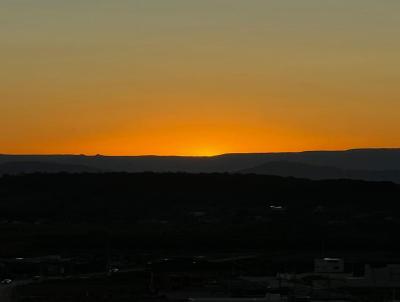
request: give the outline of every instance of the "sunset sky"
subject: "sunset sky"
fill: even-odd
[[[365,147],[400,147],[400,0],[61,0],[0,0],[0,153],[29,154],[75,153],[121,155],[155,154],[164,155],[208,155],[232,152],[257,152],[360,148]]]

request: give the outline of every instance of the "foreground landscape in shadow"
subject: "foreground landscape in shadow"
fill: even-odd
[[[93,173],[73,174],[61,173],[6,176],[0,177],[0,226],[1,230],[0,263],[1,284],[0,295],[6,301],[169,301],[184,301],[192,299],[229,297],[233,299],[245,299],[249,297],[272,301],[284,299],[294,301],[328,298],[355,301],[384,301],[397,295],[395,290],[400,287],[400,264],[398,234],[400,222],[400,185],[388,182],[370,182],[351,180],[311,180],[271,176],[230,174],[140,173]]]

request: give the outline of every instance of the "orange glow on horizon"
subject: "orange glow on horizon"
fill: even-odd
[[[225,153],[277,152],[313,150],[337,150],[374,147],[398,147],[400,140],[400,70],[400,40],[396,39],[400,26],[400,1],[364,1],[277,0],[263,1],[221,0],[185,1],[181,0],[125,1],[38,1],[3,1],[0,5],[1,33],[0,48],[0,154],[42,154],[175,155],[208,156]]]

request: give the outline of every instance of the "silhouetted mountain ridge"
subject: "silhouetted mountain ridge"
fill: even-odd
[[[35,173],[39,172],[46,173],[58,173],[62,172],[75,173],[92,172],[90,173],[98,172],[102,172],[98,169],[82,165],[68,164],[57,163],[45,162],[23,162],[7,162],[0,165],[0,175],[5,174],[14,174]]]
[[[380,171],[366,170],[350,170],[327,166],[320,166],[296,162],[282,161],[278,161],[274,162],[269,162],[252,168],[239,171],[237,172],[245,174],[273,175],[287,177],[305,178],[314,180],[331,179],[354,179],[374,181],[387,181],[400,182],[400,170],[384,170]]]
[[[15,163],[28,162],[39,162],[43,164],[53,164],[54,169],[40,168],[39,164],[35,169],[30,165],[25,169],[21,163],[20,169],[21,173],[46,171],[57,172],[56,165],[71,165],[80,166],[84,172],[98,171],[121,172],[177,172],[200,173],[235,173],[239,171],[243,171],[272,162],[289,162],[311,166],[295,167],[275,167],[275,174],[279,175],[307,177],[317,177],[340,178],[344,177],[357,178],[368,180],[382,180],[399,181],[400,161],[400,149],[355,149],[343,151],[315,151],[276,153],[240,153],[224,154],[210,157],[164,156],[114,156],[56,155],[0,155],[0,165],[11,162]],[[273,170],[270,165],[268,175]]]

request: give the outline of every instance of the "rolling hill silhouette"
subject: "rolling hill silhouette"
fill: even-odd
[[[369,180],[380,180],[400,182],[400,149],[354,149],[343,151],[314,151],[286,153],[260,153],[226,154],[210,157],[160,156],[115,156],[55,155],[0,155],[0,173],[19,173],[42,172],[96,172],[100,171],[119,172],[177,172],[200,173],[252,173],[302,177],[315,179],[332,178],[351,178]],[[2,167],[5,163],[9,166]]]
[[[35,173],[39,172],[44,173],[58,173],[63,172],[72,173],[76,173],[91,172],[89,173],[101,172],[100,170],[95,168],[82,165],[68,164],[55,163],[45,162],[7,162],[0,165],[0,174],[18,174]]]
[[[269,162],[252,168],[239,171],[239,173],[248,174],[273,175],[287,177],[305,178],[314,180],[331,179],[354,179],[374,181],[391,181],[400,183],[400,170],[385,170],[381,171],[365,170],[349,170],[326,166],[320,166],[302,163],[285,161],[278,161],[274,162]]]

